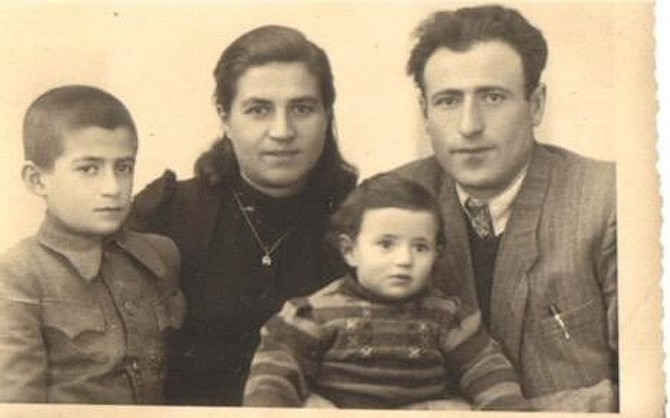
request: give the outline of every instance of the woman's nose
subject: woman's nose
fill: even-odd
[[[292,139],[295,135],[295,131],[291,117],[288,111],[286,110],[276,112],[272,121],[272,125],[269,132],[270,136],[274,139],[283,140]]]

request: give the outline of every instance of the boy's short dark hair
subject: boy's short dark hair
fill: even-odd
[[[49,90],[41,95],[31,104],[26,112],[23,123],[23,134],[24,158],[32,162],[39,167],[48,170],[53,168],[54,161],[62,152],[63,148],[62,139],[64,133],[68,130],[95,126],[111,130],[121,126],[129,128],[136,139],[137,133],[133,119],[124,104],[117,98],[99,88],[82,85],[66,85]]]
[[[406,68],[408,75],[412,76],[417,86],[424,92],[424,70],[427,61],[438,48],[445,47],[454,51],[466,51],[477,43],[495,40],[501,41],[512,47],[521,57],[524,74],[526,99],[537,88],[541,73],[546,64],[548,53],[547,43],[541,32],[529,23],[527,19],[516,10],[496,5],[460,8],[454,11],[439,11],[432,14],[419,24],[414,33],[417,41],[412,50]]]
[[[384,173],[374,176],[362,182],[343,202],[336,212],[331,216],[330,229],[328,235],[328,240],[335,248],[339,248],[339,240],[340,234],[345,234],[353,240],[357,238],[365,212],[371,209],[394,208],[405,209],[413,211],[425,211],[431,213],[435,217],[438,227],[437,242],[440,246],[442,242],[441,221],[439,207],[434,196],[425,188],[417,183],[394,174]]]

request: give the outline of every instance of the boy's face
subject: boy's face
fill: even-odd
[[[363,215],[358,236],[353,242],[343,246],[343,252],[346,262],[352,267],[356,269],[358,281],[362,286],[383,298],[390,300],[402,300],[417,294],[429,284],[430,276],[436,255],[436,241],[438,230],[438,224],[433,214],[427,211],[419,211],[397,208],[379,208],[366,210]]]
[[[133,173],[137,142],[132,130],[122,126],[112,130],[91,126],[64,131],[62,139],[62,152],[55,160],[52,170],[41,170],[42,194],[46,198],[48,212],[60,221],[73,232],[91,236],[106,236],[118,230],[129,211],[132,193]]]

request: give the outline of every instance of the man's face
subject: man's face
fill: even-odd
[[[132,193],[133,173],[137,144],[135,136],[127,127],[121,127],[111,130],[98,127],[85,127],[66,131],[63,135],[63,151],[55,160],[53,168],[42,172],[43,195],[46,199],[48,212],[73,232],[83,235],[100,237],[111,234],[119,229],[130,208]]]
[[[305,64],[298,62],[271,62],[247,70],[237,81],[237,94],[232,102],[230,111],[224,117],[224,123],[237,157],[243,178],[258,190],[272,196],[280,197],[294,194],[300,191],[323,151],[328,123],[328,114],[323,104],[317,78],[311,74]]]
[[[526,99],[524,92],[524,74],[520,55],[508,44],[496,40],[476,43],[467,51],[459,52],[443,47],[436,50],[426,63],[423,76],[424,86],[423,102],[426,128],[431,140],[436,156],[444,170],[451,174],[460,185],[474,197],[489,198],[504,190],[514,179],[529,159],[533,141],[533,128],[540,123],[545,99],[545,89],[541,85]]]
[[[397,208],[379,208],[366,210],[361,221],[359,234],[353,242],[347,239],[348,243],[343,249],[344,257],[349,266],[356,269],[358,283],[378,296],[388,300],[402,300],[417,294],[428,286],[433,264],[437,253],[436,244],[438,225],[434,215],[427,211],[419,211]]]

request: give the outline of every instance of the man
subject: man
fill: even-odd
[[[421,106],[435,155],[402,167],[396,171],[432,189],[441,203],[448,250],[439,262],[437,282],[448,292],[462,294],[481,309],[483,322],[519,371],[525,395],[533,400],[535,407],[548,410],[617,411],[617,299],[615,165],[584,158],[562,148],[536,143],[533,130],[541,122],[547,91],[539,79],[547,58],[547,44],[541,33],[516,11],[494,5],[433,13],[416,31],[418,40],[411,53],[407,69],[421,91]]]

